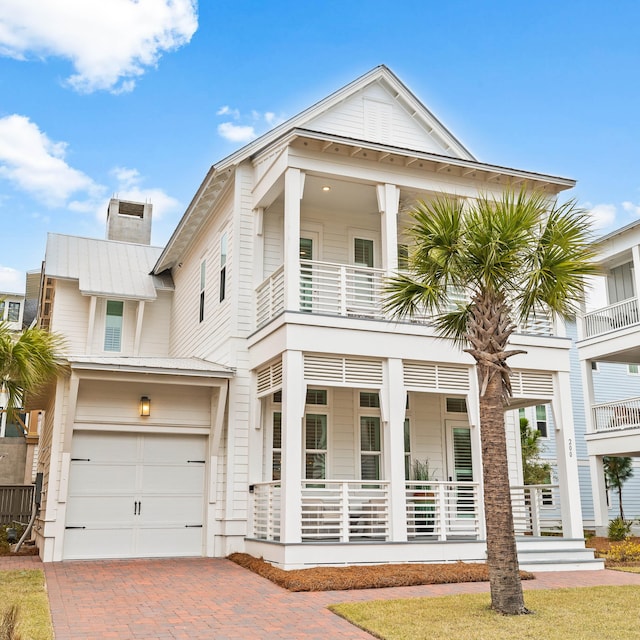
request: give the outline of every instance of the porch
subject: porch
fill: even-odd
[[[583,319],[583,333],[585,339],[596,337],[614,331],[631,327],[640,323],[640,313],[638,305],[638,299],[634,297],[589,312],[584,314]]]

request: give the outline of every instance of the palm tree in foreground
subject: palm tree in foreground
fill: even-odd
[[[398,317],[429,313],[439,334],[452,339],[474,358],[478,376],[486,532],[492,608],[504,614],[527,614],[519,574],[509,483],[503,409],[511,395],[510,372],[507,359],[524,351],[507,350],[509,339],[518,324],[534,315],[553,312],[565,317],[574,312],[584,293],[584,276],[595,273],[587,214],[572,203],[555,204],[545,195],[522,191],[516,194],[508,192],[497,198],[484,195],[468,202],[448,195],[426,202],[418,202],[409,213],[414,221],[409,233],[413,241],[407,272],[393,277],[387,285],[386,308]],[[469,302],[460,303],[460,291],[467,292]]]
[[[60,354],[64,344],[62,337],[37,328],[31,328],[19,333],[12,331],[6,323],[0,322],[0,390],[7,394],[6,409],[9,419],[15,419],[18,410],[24,406],[25,395],[36,392],[66,368]]]

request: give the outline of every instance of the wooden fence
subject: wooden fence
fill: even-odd
[[[31,516],[34,485],[5,485],[0,487],[0,525],[4,525],[9,524],[14,521],[27,522]]]

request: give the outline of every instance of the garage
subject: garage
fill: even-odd
[[[74,433],[71,457],[63,554],[64,559],[121,558],[177,556],[202,556],[203,549],[204,495],[207,439],[203,436],[86,431]]]

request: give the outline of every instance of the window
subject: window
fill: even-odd
[[[409,248],[407,244],[398,244],[397,248],[398,270],[407,270],[409,266]]]
[[[8,305],[7,322],[16,322],[19,320],[20,310],[20,302],[9,302]]]
[[[640,365],[636,364],[628,364],[628,373],[631,375],[639,375],[640,373]]]
[[[599,370],[597,361],[591,361],[591,370],[596,372]]]
[[[0,300],[0,321],[3,320],[4,320],[5,302],[4,300]]]
[[[227,233],[223,233],[220,242],[220,272],[219,295],[220,302],[224,301],[226,294],[226,273],[227,251]]]
[[[307,405],[320,405],[327,406],[327,389],[308,389],[306,395],[306,401],[305,401]]]
[[[359,406],[366,408],[380,408],[380,400],[378,392],[360,392],[360,399]]]
[[[272,452],[272,480],[276,481],[281,479],[281,461],[282,457],[281,450],[281,419],[282,415],[281,412],[274,412],[272,425],[273,429]]]
[[[539,432],[541,437],[547,437],[547,409],[546,405],[536,405],[536,428]]]
[[[273,398],[272,399],[273,403],[281,404],[282,402],[282,390],[278,390],[273,394]]]
[[[205,298],[206,269],[206,261],[202,261],[200,269],[200,288],[199,311],[199,322],[202,322],[204,320]]]
[[[358,238],[354,238],[354,263],[359,266],[370,267],[371,269],[374,265],[373,246],[373,240]]]
[[[361,459],[361,480],[379,480],[381,477],[381,447],[380,416],[360,416],[360,437]]]
[[[121,301],[107,301],[106,306],[104,351],[120,352],[121,348],[124,303]]]
[[[300,290],[301,296],[300,301],[301,305],[300,307],[302,312],[311,312],[313,300],[313,267],[307,262],[313,260],[313,239],[301,237],[299,243],[299,252],[301,263],[301,283]]]
[[[323,414],[305,414],[305,477],[308,479],[322,479],[326,478],[327,443],[327,416]]]
[[[411,480],[411,453],[410,430],[410,419],[405,417],[404,426],[404,453],[405,475],[405,480]]]
[[[467,413],[466,399],[464,398],[446,397],[446,411],[449,413]]]

